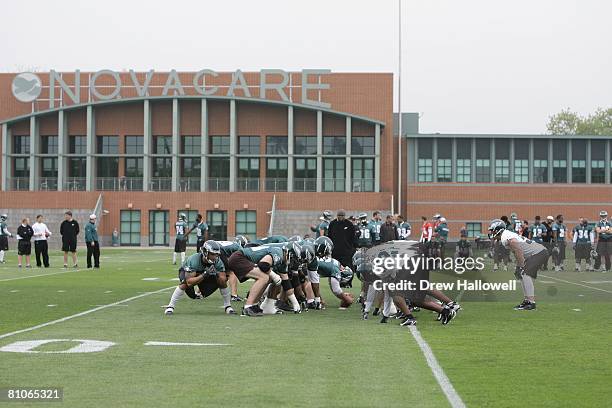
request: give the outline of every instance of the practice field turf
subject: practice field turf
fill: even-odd
[[[60,253],[52,253],[52,269],[17,269],[15,251],[8,252],[6,264],[0,266],[0,387],[44,388],[53,386],[64,387],[63,407],[159,407],[163,406],[262,407],[286,406],[309,407],[391,407],[404,406],[437,407],[451,405],[410,330],[399,326],[397,319],[383,326],[375,316],[362,322],[358,307],[340,311],[325,282],[322,292],[328,303],[327,310],[256,318],[224,315],[218,292],[204,301],[194,301],[184,296],[179,302],[174,316],[163,316],[163,308],[176,284],[176,267],[171,265],[171,249],[103,249],[101,270],[63,270]],[[537,311],[520,313],[511,308],[522,299],[519,288],[515,293],[451,292],[465,308],[447,327],[439,324],[431,312],[417,312],[418,329],[465,406],[525,407],[609,406],[612,399],[612,352],[612,331],[608,314],[612,301],[612,273],[573,272],[573,259],[567,259],[565,272],[544,272],[536,282]],[[479,278],[490,282],[511,280],[513,270],[492,272],[489,259],[484,272],[456,275],[433,273],[437,282]],[[115,343],[102,351],[86,353],[48,353],[68,350],[79,344],[75,338]],[[9,352],[16,342],[55,339],[68,341],[47,343],[32,349],[38,353]],[[196,343],[201,345],[146,345],[150,342]],[[45,406],[40,403],[21,403],[14,406]],[[240,286],[240,294],[245,295],[249,285]],[[359,288],[352,289],[357,298]]]

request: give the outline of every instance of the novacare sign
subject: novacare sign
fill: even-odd
[[[248,84],[242,71],[238,70],[232,73],[230,83],[226,85],[206,85],[206,79],[220,76],[215,70],[203,69],[193,74],[190,83],[184,85],[179,78],[179,73],[174,69],[167,73],[157,73],[153,70],[149,70],[142,81],[138,79],[137,73],[133,70],[129,70],[129,77],[124,84],[125,76],[114,70],[100,70],[89,76],[86,84],[81,84],[80,69],[74,72],[74,83],[68,84],[62,75],[54,70],[49,71],[49,94],[48,99],[50,108],[54,108],[56,101],[61,100],[64,106],[68,99],[75,104],[81,103],[81,88],[87,88],[89,92],[89,99],[102,101],[122,98],[122,90],[127,88],[135,90],[137,97],[143,97],[152,96],[153,88],[162,88],[158,96],[181,96],[186,95],[186,89],[191,94],[206,96],[222,95],[221,88],[228,88],[224,95],[228,97],[235,96],[235,91],[240,89],[246,98],[257,97],[266,100],[270,94],[274,93],[279,96],[282,101],[291,102],[291,94],[287,95],[286,89],[297,87],[301,89],[301,103],[322,108],[330,108],[331,104],[308,98],[308,91],[319,91],[329,89],[331,85],[321,82],[321,76],[330,74],[332,70],[320,69],[305,69],[301,71],[301,86],[290,85],[290,77],[288,72],[278,69],[264,69],[259,72],[259,84]],[[15,76],[12,83],[12,92],[16,99],[22,102],[35,102],[41,94],[43,87],[39,74],[31,73],[22,73]],[[154,76],[166,76],[164,87],[155,87],[150,84]],[[103,77],[111,77],[113,85],[98,86],[96,82]],[[260,88],[258,95],[251,96],[250,87]],[[59,87],[59,100],[55,94]],[[319,77],[318,81],[314,82],[315,76]]]

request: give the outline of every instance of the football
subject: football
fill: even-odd
[[[343,299],[340,304],[340,307],[344,308],[348,308],[354,301],[354,297],[351,293],[345,292],[344,291],[344,295],[347,296],[351,300],[349,301]]]

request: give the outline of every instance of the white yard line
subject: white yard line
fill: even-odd
[[[542,276],[548,279],[552,279],[561,282],[587,288],[594,290],[601,291],[607,293],[612,294],[612,291],[607,290],[591,286],[565,280],[553,277],[540,274],[540,276]]]
[[[0,279],[0,282],[11,281],[25,279],[39,277],[49,276],[61,274],[78,272],[86,270],[87,269],[68,269],[70,270],[65,270],[57,272],[35,275],[23,276],[12,278]]]
[[[452,408],[465,408],[465,405],[461,398],[456,391],[448,378],[439,364],[427,342],[422,337],[416,326],[410,326],[410,330],[413,337],[419,346],[425,357],[428,365]]]
[[[231,344],[217,343],[189,343],[171,342],[149,341],[143,344],[146,346],[231,346]]]
[[[0,339],[19,334],[35,330],[41,328],[59,323],[75,318],[79,317],[101,310],[128,302],[134,300],[151,295],[163,292],[176,287],[177,286],[172,286],[155,291],[151,292],[146,292],[142,294],[125,299],[109,304],[104,305],[91,309],[72,315],[48,322],[13,332],[8,333],[0,335]]]

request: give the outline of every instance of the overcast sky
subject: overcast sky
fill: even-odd
[[[188,71],[203,69],[234,70],[325,68],[340,72],[398,72],[398,1],[317,0],[291,1],[286,0],[144,1],[109,0],[93,1],[36,0],[4,2],[0,27],[0,71],[11,72],[32,68],[61,71],[110,69],[165,70],[174,69]],[[486,0],[403,0],[402,110],[421,113],[421,132],[496,133],[544,133],[548,116],[566,107],[584,113],[612,105],[612,3],[608,0],[515,0],[506,2]]]

